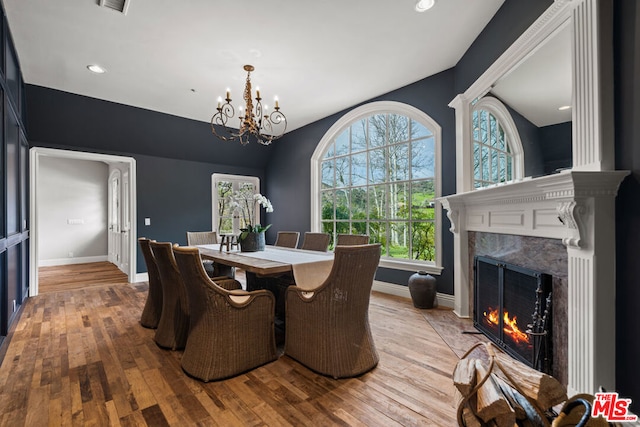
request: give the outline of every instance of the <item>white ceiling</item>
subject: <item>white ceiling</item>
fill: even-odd
[[[254,87],[259,86],[264,103],[272,105],[274,96],[278,96],[282,110],[288,117],[290,131],[357,104],[454,66],[505,0],[438,0],[432,10],[422,14],[414,11],[415,0],[325,0],[321,1],[195,0],[130,0],[127,15],[98,6],[100,0],[3,0],[26,83],[60,90],[208,122],[216,107],[217,99],[229,86],[234,102],[240,100],[246,74],[241,67],[247,63],[256,66],[251,79]],[[88,64],[99,64],[108,71],[99,76],[85,69]]]

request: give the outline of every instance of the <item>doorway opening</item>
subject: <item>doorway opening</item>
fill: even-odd
[[[108,227],[113,224],[111,216],[116,211],[111,204],[116,200],[118,213],[117,221],[118,227],[118,239],[113,234],[117,230],[105,230],[105,234],[109,236],[108,241],[108,257],[120,270],[127,275],[128,281],[132,283],[136,281],[136,179],[136,160],[129,157],[35,147],[30,150],[30,255],[30,287],[29,296],[38,295],[39,241],[39,235],[40,215],[46,215],[46,212],[41,212],[38,203],[38,179],[41,175],[41,160],[47,157],[52,158],[101,162],[109,166],[109,180],[105,184],[109,191],[108,204]],[[114,187],[111,178],[118,174],[117,195],[111,193]],[[112,257],[117,258],[117,262],[112,261]]]

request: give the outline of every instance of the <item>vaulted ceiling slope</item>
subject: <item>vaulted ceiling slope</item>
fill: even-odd
[[[241,66],[248,63],[256,67],[251,83],[259,88],[266,104],[278,96],[282,110],[288,117],[290,131],[377,96],[453,67],[505,0],[439,0],[429,12],[418,13],[414,10],[415,0],[328,0],[317,2],[226,0],[128,0],[126,14],[100,6],[101,0],[3,0],[26,83],[55,89],[206,122],[210,121],[219,96],[229,87],[234,101],[240,101],[246,75]],[[104,74],[93,74],[86,69],[88,64],[98,64],[108,71]]]

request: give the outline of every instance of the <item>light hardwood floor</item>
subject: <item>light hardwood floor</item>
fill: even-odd
[[[0,426],[114,425],[327,426],[452,426],[456,424],[451,374],[458,359],[480,337],[459,333],[472,328],[468,321],[458,319],[448,310],[420,310],[413,307],[410,300],[373,292],[370,307],[370,320],[380,362],[374,370],[357,378],[336,380],[318,375],[286,356],[266,365],[228,380],[206,383],[188,377],[180,368],[181,352],[160,349],[153,341],[154,331],[140,327],[139,320],[147,292],[147,283],[131,284],[117,275],[105,282],[101,279],[111,267],[107,265],[105,271],[92,270],[84,281],[65,267],[53,275],[60,284],[48,289],[41,275],[41,294],[26,301],[7,348],[0,370]]]

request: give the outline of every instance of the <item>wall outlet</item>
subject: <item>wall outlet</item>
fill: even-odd
[[[68,256],[69,258],[73,258],[74,257],[74,253],[72,252],[68,252]]]
[[[144,225],[146,226],[150,226],[151,222],[150,218],[145,218],[144,221]]]
[[[70,225],[80,225],[84,224],[84,219],[80,218],[77,218],[73,219],[67,219],[67,223]]]

